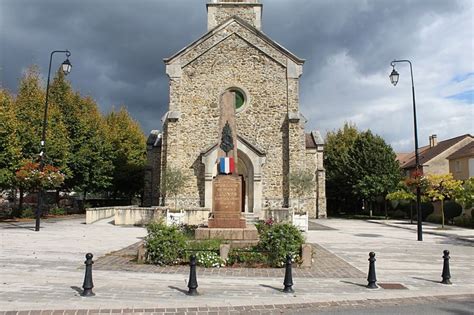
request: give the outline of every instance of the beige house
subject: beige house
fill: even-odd
[[[474,137],[468,133],[460,136],[438,142],[437,135],[431,135],[429,138],[429,144],[419,148],[419,157],[421,168],[423,174],[442,174],[453,173],[454,177],[458,179],[465,179],[472,175],[474,168],[474,161],[472,151],[472,146],[474,143]],[[397,157],[401,167],[405,172],[407,176],[411,175],[415,169],[415,155],[412,151],[411,153],[398,153]]]
[[[207,4],[207,33],[169,58],[165,59],[166,71],[169,77],[169,102],[168,111],[162,120],[162,132],[153,131],[148,142],[148,168],[146,175],[144,206],[173,204],[173,198],[165,198],[158,188],[168,168],[179,169],[189,178],[178,197],[178,207],[195,211],[212,211],[212,181],[217,172],[217,143],[220,138],[219,121],[219,104],[222,93],[232,91],[235,96],[238,159],[238,171],[244,182],[244,210],[247,216],[264,219],[277,214],[286,216],[297,203],[297,199],[290,188],[289,174],[303,169],[313,174],[314,187],[310,193],[302,198],[303,209],[313,218],[326,218],[325,173],[323,166],[323,155],[324,143],[318,131],[305,132],[306,120],[299,109],[299,81],[302,74],[304,61],[262,33],[262,4],[257,0],[242,0],[238,1],[212,0]]]
[[[465,180],[469,178],[474,176],[474,141],[472,141],[446,158],[449,160],[449,172],[452,173],[454,178],[460,180]]]

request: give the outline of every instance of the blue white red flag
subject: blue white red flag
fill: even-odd
[[[234,160],[233,157],[221,157],[219,163],[219,173],[222,174],[230,174],[234,173],[235,168],[234,164]]]

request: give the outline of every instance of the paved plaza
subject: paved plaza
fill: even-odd
[[[117,227],[105,220],[86,226],[83,218],[69,220],[43,221],[41,232],[33,232],[34,223],[0,223],[1,248],[0,253],[0,314],[42,314],[46,314],[179,313],[197,314],[228,313],[294,313],[303,310],[318,310],[342,306],[354,308],[365,306],[395,305],[414,303],[438,303],[455,298],[474,299],[473,259],[474,255],[473,230],[452,229],[439,234],[424,234],[424,242],[416,242],[416,226],[396,221],[369,222],[356,220],[329,219],[315,221],[307,235],[307,242],[313,244],[316,253],[314,266],[309,269],[294,269],[294,294],[282,294],[283,271],[271,269],[197,269],[200,296],[186,296],[188,274],[186,267],[137,266],[130,262],[136,244],[147,234],[143,227]],[[80,296],[84,272],[84,257],[86,252],[93,252],[95,262],[93,273],[96,297],[85,298]],[[365,289],[368,266],[368,254],[374,250],[377,259],[376,266],[378,283],[387,287],[373,290]],[[451,251],[451,272],[453,285],[441,285],[442,253],[445,248]],[[433,226],[426,226],[427,231],[440,232]]]

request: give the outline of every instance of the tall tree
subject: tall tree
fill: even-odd
[[[100,113],[94,100],[90,98],[81,98],[77,93],[74,98],[76,103],[76,111],[77,119],[75,123],[70,125],[70,133],[73,137],[73,156],[69,161],[70,167],[73,171],[73,176],[68,180],[67,184],[74,189],[82,191],[85,199],[88,192],[101,192],[109,189],[112,185],[114,167],[113,162],[114,151],[108,137],[107,125]]]
[[[40,141],[42,132],[45,103],[45,94],[42,87],[37,67],[33,66],[28,69],[21,80],[19,90],[15,102],[16,117],[18,121],[18,133],[20,144],[22,148],[22,157],[27,160],[36,161],[40,152]],[[60,168],[64,173],[66,167],[65,162],[69,153],[69,142],[66,129],[62,120],[62,116],[57,106],[53,104],[49,104],[47,120],[47,128],[45,148],[46,152],[45,159],[45,164],[49,164]]]
[[[143,190],[144,169],[146,161],[146,139],[144,134],[140,127],[139,123],[132,118],[124,106],[117,111],[114,110],[106,116],[106,120],[108,127],[108,135],[114,152],[113,159],[114,171],[112,185],[112,189],[116,197],[121,196],[131,199]]]
[[[8,189],[13,187],[15,175],[15,171],[19,168],[21,159],[21,147],[17,132],[18,124],[15,114],[12,97],[9,92],[3,89],[0,89],[0,189]]]
[[[328,132],[326,139],[326,144],[324,158],[324,163],[326,170],[326,192],[328,200],[328,208],[333,208],[329,210],[347,210],[355,205],[353,192],[351,184],[347,177],[346,170],[349,164],[349,151],[357,138],[359,131],[355,125],[346,122],[342,128],[336,131]]]
[[[358,197],[373,203],[378,196],[384,197],[389,192],[394,190],[401,179],[401,174],[398,162],[396,160],[396,155],[391,147],[379,136],[373,134],[370,130],[359,134],[353,145],[348,152],[349,162],[345,170],[347,178],[353,189],[353,193]]]
[[[56,105],[61,112],[65,123],[70,144],[70,154],[66,161],[68,172],[65,184],[66,188],[70,190],[78,190],[82,191],[85,199],[88,192],[100,192],[105,190],[111,186],[113,173],[112,157],[113,153],[111,144],[108,140],[107,135],[107,126],[100,113],[97,105],[94,100],[88,97],[83,97],[78,93],[74,93],[70,85],[62,71],[58,71],[51,85],[51,102]]]

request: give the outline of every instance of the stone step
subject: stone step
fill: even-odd
[[[245,217],[247,222],[251,223],[255,223],[257,222],[259,218],[253,213],[245,213]]]

